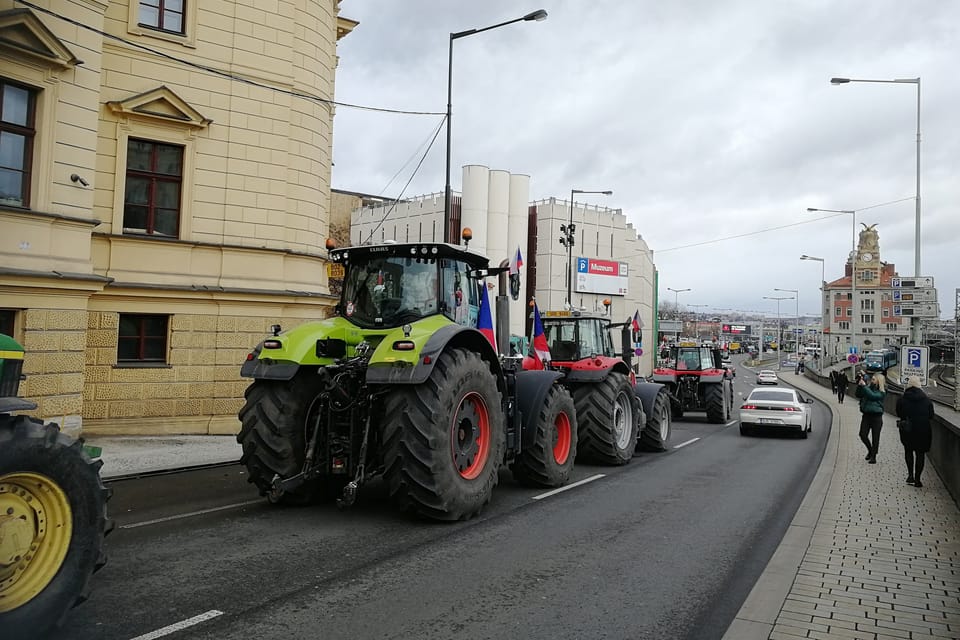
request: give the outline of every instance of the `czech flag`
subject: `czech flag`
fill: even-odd
[[[639,331],[642,327],[642,323],[640,319],[638,310],[636,310],[632,320],[632,329],[635,331]]]
[[[520,267],[523,267],[523,262],[520,247],[518,246],[515,254],[510,261],[509,270],[510,275],[519,275],[520,271]]]
[[[534,301],[534,329],[533,346],[535,354],[538,360],[542,362],[546,362],[551,360],[551,356],[548,344],[544,332],[543,326],[537,305]]]
[[[497,348],[492,319],[491,310],[486,283],[481,280],[480,285],[481,290],[480,295],[480,302],[478,322],[478,329],[490,342],[496,352]]]

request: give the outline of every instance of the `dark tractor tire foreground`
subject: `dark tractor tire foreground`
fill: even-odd
[[[572,472],[577,451],[577,434],[574,402],[568,391],[557,383],[550,387],[547,398],[536,419],[536,438],[532,448],[524,449],[511,466],[514,477],[522,485],[552,488],[562,486],[568,482]]]
[[[322,478],[310,481],[293,490],[276,495],[271,489],[273,479],[277,474],[282,478],[292,477],[301,471],[305,460],[307,414],[326,382],[326,376],[302,372],[289,381],[267,380],[256,380],[245,391],[245,403],[239,414],[242,426],[236,440],[242,445],[241,463],[247,467],[249,481],[257,486],[261,495],[267,496],[271,503],[290,505],[305,505],[317,499],[334,497],[336,488],[344,484],[340,478]]]
[[[705,408],[708,422],[713,423],[721,423],[726,422],[728,415],[728,410],[727,399],[724,393],[724,385],[721,383],[707,383],[704,392]]]
[[[573,391],[579,434],[579,456],[582,461],[611,465],[623,465],[630,461],[635,451],[639,426],[638,421],[640,411],[639,402],[627,377],[621,373],[611,372],[605,379],[597,383],[577,385]]]
[[[496,379],[489,366],[478,354],[463,348],[454,348],[441,354],[427,380],[416,386],[396,388],[386,396],[382,432],[384,477],[390,495],[400,508],[426,518],[448,521],[468,519],[478,514],[489,501],[497,481],[505,444],[504,418]]]
[[[114,525],[106,516],[106,504],[112,492],[103,485],[99,472],[102,462],[91,460],[83,450],[81,442],[61,433],[57,424],[46,424],[25,416],[0,415],[0,631],[3,640],[36,639],[61,623],[70,608],[86,600],[91,576],[105,564],[104,539]]]
[[[647,421],[640,434],[639,447],[642,451],[653,452],[665,451],[672,432],[672,412],[669,394],[666,388],[661,388],[655,398],[652,410],[647,417]]]

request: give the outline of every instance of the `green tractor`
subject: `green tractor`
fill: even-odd
[[[0,334],[0,627],[4,640],[38,638],[61,622],[71,607],[86,600],[90,576],[105,564],[104,539],[113,524],[106,517],[106,503],[111,493],[102,483],[99,472],[102,461],[92,459],[80,441],[60,432],[59,426],[11,413],[36,409],[36,404],[17,397],[22,376],[23,348],[8,336]]]
[[[505,292],[507,266],[490,268],[486,257],[447,243],[393,243],[330,250],[330,261],[344,266],[343,288],[335,316],[282,331],[279,326],[249,354],[240,375],[253,379],[240,412],[242,457],[251,481],[272,502],[296,504],[334,498],[341,507],[352,504],[361,485],[375,477],[381,477],[392,499],[402,510],[435,520],[455,520],[473,517],[490,501],[502,464],[509,464],[519,483],[552,488],[568,482],[576,455],[577,437],[574,403],[556,371],[522,371],[522,357],[501,355],[509,353],[509,301],[506,295],[497,297],[498,347],[495,351],[489,309],[485,302],[484,278],[497,275]]]

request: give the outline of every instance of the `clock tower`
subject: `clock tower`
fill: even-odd
[[[876,230],[876,225],[867,225],[863,222],[864,229],[860,231],[855,263],[855,269],[860,275],[857,282],[878,282],[880,278],[881,265],[880,261],[878,232]]]

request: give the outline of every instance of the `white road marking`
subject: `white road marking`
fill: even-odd
[[[252,500],[243,502],[201,510],[180,514],[159,518],[131,524],[121,525],[119,529],[129,529],[166,522],[229,509],[261,503],[264,500]]]
[[[217,610],[209,610],[209,611],[193,617],[136,637],[131,640],[153,640],[201,623],[207,620],[220,616],[224,612]]]
[[[605,474],[598,474],[563,487],[532,497],[533,500],[538,500],[552,496],[561,492],[566,491],[585,484],[605,477]]]
[[[733,420],[725,424],[725,426],[730,426],[734,424],[736,424],[737,421],[735,420]]]
[[[698,437],[682,443],[673,447],[674,449],[678,449],[693,443],[701,439]]]

